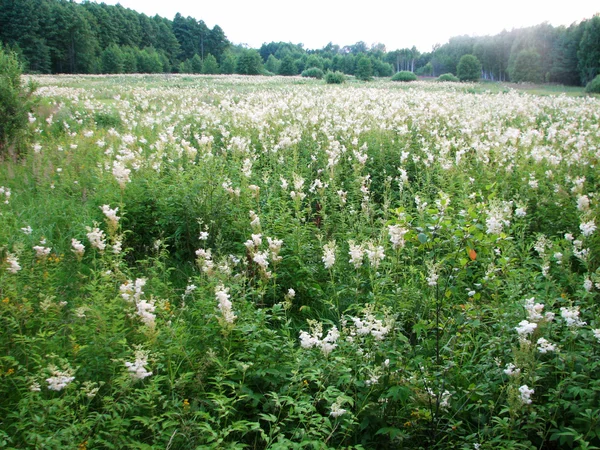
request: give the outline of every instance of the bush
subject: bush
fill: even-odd
[[[600,75],[597,75],[594,79],[587,84],[585,90],[586,93],[600,93]]]
[[[458,77],[457,77],[451,73],[447,73],[440,75],[437,79],[437,81],[444,82],[458,82],[460,81]]]
[[[0,44],[0,159],[4,158],[5,154],[9,152],[14,156],[19,153],[18,147],[28,124],[28,115],[31,111],[33,104],[31,97],[36,87],[31,82],[25,86],[21,78],[22,69],[15,53],[4,50]]]
[[[417,76],[412,72],[408,71],[400,71],[393,75],[391,79],[392,81],[405,82],[417,81]]]
[[[308,77],[312,78],[321,79],[324,77],[324,71],[316,67],[311,67],[311,68],[304,70],[301,74],[302,77]]]
[[[341,84],[345,82],[346,80],[344,73],[338,71],[334,72],[328,71],[325,75],[325,80],[327,84]]]
[[[482,68],[480,61],[473,55],[468,54],[462,56],[457,66],[457,75],[460,81],[478,81],[480,77]]]

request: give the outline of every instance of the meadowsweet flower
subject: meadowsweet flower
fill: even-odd
[[[92,246],[102,252],[106,246],[105,237],[105,233],[97,227],[91,228],[86,226],[88,240],[89,240]]]
[[[199,240],[205,241],[208,240],[209,234],[209,233],[205,231],[201,231],[199,236]]]
[[[331,241],[324,245],[323,249],[323,253],[322,260],[324,264],[325,269],[329,269],[334,266],[335,260],[335,256],[336,248],[335,241]]]
[[[20,266],[16,255],[9,253],[8,254],[6,260],[8,264],[7,272],[14,274],[21,270],[21,266]]]
[[[556,345],[543,338],[544,337],[537,339],[538,351],[543,354],[550,352],[554,352],[556,349]]]
[[[507,364],[505,370],[504,368],[504,373],[509,376],[515,376],[519,374],[520,374],[521,370],[512,363],[508,363],[510,364]]]
[[[85,246],[78,240],[74,238],[72,238],[71,247],[72,245],[72,250],[71,250],[77,257],[81,258],[84,254],[85,250]]]
[[[593,329],[592,331],[594,335],[594,336],[598,341],[600,344],[600,329]]]
[[[5,201],[4,199],[4,204],[8,204],[11,196],[11,191],[9,188],[2,186],[0,186],[0,196],[4,195]]]
[[[135,380],[141,380],[153,374],[147,370],[145,366],[148,364],[147,359],[148,358],[147,353],[141,351],[137,351],[135,357],[136,355],[136,360],[133,362],[125,362],[125,365],[131,377]]]
[[[346,413],[348,413],[346,409],[341,408],[343,401],[340,397],[332,405],[331,407],[330,414],[333,418],[337,418],[341,416]]]
[[[51,250],[51,248],[46,247],[38,245],[33,247],[36,253],[36,257],[41,259],[46,258],[49,254]]]
[[[224,285],[220,284],[215,289],[215,296],[218,302],[218,307],[222,315],[225,322],[229,323],[233,323],[237,316],[233,313],[232,307],[232,303],[230,300],[230,294],[228,294],[229,289],[224,287]]]
[[[516,208],[515,212],[515,216],[519,218],[522,218],[526,216],[527,215],[526,210],[526,208],[521,206],[521,207]]]
[[[385,258],[384,249],[382,246],[375,246],[373,243],[369,242],[366,251],[367,256],[370,263],[373,268],[378,268],[381,262]]]
[[[27,225],[29,226],[21,228],[21,230],[23,233],[27,235],[31,235],[33,230],[32,230],[31,226]]]
[[[528,335],[532,334],[537,327],[537,323],[533,323],[526,320],[524,320],[519,323],[519,326],[515,327],[520,339],[526,339]]]
[[[535,393],[534,389],[530,389],[527,385],[523,385],[519,387],[520,397],[521,400],[523,404],[532,404],[531,395]]]
[[[364,248],[360,245],[356,245],[354,241],[349,241],[349,248],[350,248],[349,252],[350,258],[349,262],[354,265],[355,268],[360,268],[362,264],[364,255]]]
[[[391,242],[394,249],[395,250],[403,248],[405,244],[404,236],[409,230],[398,225],[388,225],[388,233],[390,238],[390,242]]]
[[[144,324],[150,328],[154,329],[156,316],[154,312],[156,308],[153,300],[149,301],[145,300],[139,300],[136,304],[136,311],[138,315]]]
[[[582,195],[577,197],[577,209],[583,212],[589,210],[590,206],[590,201],[588,196],[586,195]]]
[[[117,214],[119,208],[118,207],[111,209],[109,205],[106,204],[101,206],[100,207],[107,220],[108,226],[109,224],[109,229],[113,231],[117,229],[120,218]]]
[[[582,233],[585,237],[587,237],[593,234],[597,228],[597,227],[594,220],[590,220],[592,221],[585,222],[580,224],[580,229]]]
[[[587,278],[584,281],[583,285],[584,289],[588,292],[592,292],[591,291],[593,287],[593,283],[591,279]]]
[[[579,317],[580,312],[578,306],[574,306],[572,307],[561,307],[560,309],[561,313],[561,317],[565,320],[566,325],[571,328],[577,328],[586,325],[586,322],[581,321]]]
[[[114,161],[113,165],[112,173],[122,189],[126,188],[125,187],[126,183],[130,182],[130,176],[131,170],[126,168],[121,161]]]
[[[271,259],[274,263],[278,262],[282,260],[282,257],[278,255],[280,253],[283,242],[283,240],[267,237],[270,253],[271,251]]]
[[[530,298],[525,300],[524,306],[528,314],[528,319],[533,322],[537,322],[541,321],[544,317],[541,313],[545,305],[540,303],[535,303],[535,297]]]
[[[428,285],[433,287],[437,285],[437,282],[439,278],[439,274],[437,273],[438,269],[437,265],[436,265],[431,262],[427,262],[428,271],[428,275],[426,278]]]
[[[329,355],[333,349],[337,347],[337,341],[340,335],[340,334],[336,326],[333,326],[328,332],[325,338],[321,339],[323,335],[322,324],[315,322],[311,322],[310,333],[301,330],[299,335],[301,346],[306,349],[314,347],[319,347],[325,356]]]
[[[52,376],[46,379],[46,381],[48,384],[48,389],[56,391],[60,391],[63,389],[75,379],[73,375],[73,371],[69,368],[62,371],[58,370],[55,366],[49,366],[48,368],[52,375]]]

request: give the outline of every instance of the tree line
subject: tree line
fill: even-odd
[[[545,23],[532,27],[505,31],[493,36],[455,36],[443,45],[437,45],[429,52],[419,52],[415,46],[389,51],[380,43],[369,46],[361,41],[352,45],[340,46],[330,43],[321,49],[305,49],[303,45],[283,42],[264,43],[258,50],[231,44],[222,28],[216,25],[211,29],[203,21],[177,13],[172,20],[158,16],[150,17],[127,8],[85,1],[81,4],[66,0],[0,0],[0,42],[18,54],[26,72],[34,73],[155,73],[159,72],[298,75],[309,69],[338,72],[367,79],[371,76],[386,77],[401,71],[409,71],[424,76],[437,76],[448,73],[457,74],[457,67],[462,56],[473,55],[481,62],[481,77],[488,80],[523,82],[554,82],[569,85],[585,85],[600,72],[600,15],[566,27]]]

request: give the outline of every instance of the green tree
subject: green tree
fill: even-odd
[[[204,60],[203,62],[202,73],[205,74],[218,74],[219,72],[219,66],[217,62],[217,60],[212,54],[208,54]]]
[[[355,70],[355,75],[359,80],[368,81],[372,79],[373,73],[373,69],[371,61],[368,57],[363,55],[358,58],[356,72]]]
[[[222,74],[234,74],[237,62],[236,56],[230,51],[226,51],[223,55],[221,61],[220,70]]]
[[[259,75],[262,71],[262,59],[258,51],[251,49],[243,49],[241,53],[238,57],[236,67],[236,73],[240,74],[251,75]]]
[[[15,157],[19,152],[20,143],[28,124],[28,114],[31,110],[33,103],[32,97],[35,87],[31,82],[27,85],[24,85],[21,77],[21,67],[16,54],[4,50],[0,44],[0,159],[9,155]]]
[[[265,66],[265,69],[270,72],[275,74],[279,73],[280,66],[281,62],[272,54],[270,54],[267,59]]]
[[[298,75],[298,68],[294,59],[289,53],[282,59],[279,69],[279,75],[289,76]]]
[[[577,54],[578,60],[578,67],[582,84],[585,85],[593,79],[600,71],[600,15],[596,15],[591,19],[585,22],[584,29]]]
[[[123,53],[119,47],[115,44],[111,44],[110,46],[105,49],[102,53],[101,58],[101,69],[102,73],[111,74],[115,74],[122,73],[124,69],[123,60]]]
[[[190,62],[189,64],[191,69],[191,73],[199,74],[202,73],[203,67],[203,62],[198,54],[196,54],[189,60]]]
[[[511,81],[516,82],[526,82],[539,83],[544,81],[544,77],[541,57],[537,51],[533,49],[527,49],[525,50],[521,50],[517,56],[510,74]]]
[[[468,55],[463,55],[460,59],[456,69],[458,78],[462,81],[478,81],[481,75],[482,66],[479,60],[473,55],[467,54]]]

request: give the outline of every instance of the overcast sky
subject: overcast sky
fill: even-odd
[[[324,47],[330,41],[341,46],[363,41],[369,45],[379,42],[385,44],[388,51],[415,45],[422,52],[431,51],[432,45],[446,43],[450,37],[464,34],[473,36],[494,35],[505,29],[521,28],[547,22],[555,26],[572,24],[600,12],[600,0],[572,0],[567,2],[555,0],[411,0],[369,0],[365,1],[317,0],[303,0],[296,2],[272,0],[215,0],[211,1],[175,0],[103,0],[108,4],[119,4],[150,16],[157,14],[172,20],[177,12],[203,21],[211,28],[217,23],[234,44],[246,44],[253,48],[259,48],[264,42],[280,41],[304,44],[305,48],[316,49]]]

